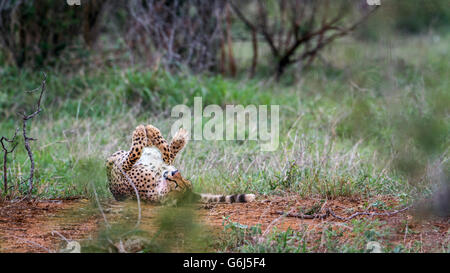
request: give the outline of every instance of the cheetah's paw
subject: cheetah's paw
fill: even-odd
[[[187,130],[183,128],[180,128],[175,135],[174,134],[173,140],[179,140],[177,141],[182,140],[187,141],[189,136],[189,134]]]

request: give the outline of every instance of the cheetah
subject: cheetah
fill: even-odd
[[[107,159],[106,166],[109,189],[116,200],[123,200],[130,197],[135,199],[138,195],[140,200],[163,204],[169,201],[175,201],[184,200],[221,203],[250,202],[255,199],[255,194],[249,194],[221,195],[211,194],[200,194],[192,192],[192,183],[183,177],[178,169],[172,165],[176,155],[186,146],[188,132],[182,128],[175,134],[170,144],[162,136],[160,130],[151,125],[139,125],[134,131],[132,135],[132,144],[129,151],[118,151],[113,154]]]

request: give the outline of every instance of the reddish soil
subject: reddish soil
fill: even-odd
[[[94,213],[86,200],[66,201],[45,201],[10,203],[0,203],[0,252],[44,252],[55,251],[64,244],[64,240],[55,231],[69,240],[78,240],[95,235],[95,231],[102,225],[103,219],[99,213]],[[250,203],[226,204],[205,204],[200,206],[198,213],[203,222],[208,224],[219,233],[223,228],[223,217],[227,217],[231,221],[250,226],[260,224],[262,231],[271,230],[274,226],[279,230],[289,229],[306,231],[311,241],[320,241],[321,229],[328,228],[346,230],[344,238],[339,239],[345,242],[359,235],[354,233],[350,224],[330,216],[324,219],[301,219],[293,217],[282,217],[279,212],[299,212],[306,213],[315,207],[314,212],[320,212],[321,207],[331,208],[336,215],[348,217],[355,212],[368,210],[368,205],[376,201],[382,201],[386,207],[399,208],[397,202],[390,198],[379,198],[372,200],[363,200],[356,198],[342,198],[334,200],[328,200],[325,204],[319,199],[303,199],[295,195],[280,197],[276,196],[266,197],[260,197],[257,201]],[[405,211],[392,216],[359,216],[354,219],[378,219],[386,223],[383,227],[389,227],[392,231],[389,239],[390,243],[396,244],[400,243],[410,248],[417,241],[421,242],[420,252],[429,252],[442,251],[443,247],[448,247],[449,243],[450,226],[448,218],[421,220],[411,215],[412,211]],[[141,228],[152,229],[151,222],[158,208],[148,204],[143,204],[142,223]],[[105,208],[106,215],[112,222],[122,215],[113,213],[123,210],[126,206],[121,203],[113,202],[110,208]],[[370,207],[370,211],[384,212],[383,210]]]
[[[16,203],[4,202],[0,204],[0,252],[55,252],[63,244],[64,240],[61,235],[68,240],[77,240],[85,237],[96,229],[98,216],[78,210],[78,215],[71,215],[74,207],[78,207],[86,205],[86,201],[54,200],[48,201],[43,200],[39,201],[24,201]]]
[[[367,211],[368,205],[376,201],[383,202],[392,211],[400,208],[397,201],[387,197],[381,197],[371,200],[364,200],[357,198],[339,198],[335,200],[327,200],[325,204],[319,199],[303,199],[294,195],[281,197],[273,196],[251,203],[206,205],[205,216],[213,226],[221,226],[223,222],[223,217],[227,217],[231,221],[250,226],[260,224],[262,232],[277,227],[278,230],[285,230],[289,229],[307,232],[310,237],[308,241],[313,242],[321,239],[321,232],[325,227],[335,229],[348,230],[339,241],[348,242],[351,238],[359,235],[352,232],[352,226],[343,221],[330,216],[324,219],[302,219],[294,217],[283,217],[279,212],[299,213],[299,208],[303,214],[315,207],[318,214],[322,207],[330,208],[337,216],[348,217],[357,211]],[[440,252],[450,245],[450,218],[420,219],[414,216],[412,211],[408,210],[391,216],[358,216],[352,219],[377,219],[386,223],[382,228],[388,228],[392,231],[389,241],[392,245],[400,243],[409,248],[417,241],[421,242],[420,252]],[[383,212],[385,211],[375,208],[370,208],[370,212]]]

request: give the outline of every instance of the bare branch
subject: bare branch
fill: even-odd
[[[310,57],[308,64],[311,63],[312,59],[317,55],[318,51],[338,38],[346,35],[350,32],[356,29],[356,27],[363,23],[377,8],[378,10],[378,6],[377,6],[364,15],[358,20],[355,23],[348,27],[343,27],[329,26],[328,29],[331,30],[335,30],[339,31],[335,33],[324,40],[322,35],[318,42],[315,48],[311,50],[304,52],[297,60],[290,62],[292,63],[306,59],[308,57]],[[323,33],[320,34],[323,35]]]
[[[138,209],[138,219],[136,224],[135,227],[136,228],[140,225],[141,219],[141,211],[140,198],[139,193],[134,183],[125,172],[126,171],[123,171],[122,167],[118,165],[114,162],[114,163],[119,170],[120,170],[122,174],[126,179],[135,192],[137,201]]]
[[[41,84],[41,91],[37,102],[35,112],[26,115],[25,110],[22,115],[22,133],[24,141],[24,145],[30,160],[30,174],[28,180],[28,195],[30,195],[32,191],[33,187],[33,181],[35,165],[32,150],[31,151],[30,141],[37,140],[27,135],[27,121],[32,119],[42,111],[41,104],[42,98],[44,93],[46,89],[46,82],[47,76],[44,72],[44,78]]]
[[[328,208],[325,209],[325,213],[321,214],[317,214],[307,215],[299,213],[294,213],[290,212],[286,213],[281,211],[276,211],[276,214],[284,215],[288,217],[292,217],[304,219],[324,219],[330,216],[330,215],[339,220],[344,221],[348,221],[358,216],[392,216],[405,211],[409,209],[411,207],[409,206],[406,207],[401,209],[388,212],[384,212],[380,213],[376,212],[357,212],[348,217],[346,217],[340,216],[335,214],[332,209]]]
[[[345,26],[344,19],[352,14],[347,3],[343,2],[339,4],[332,0],[314,1],[290,0],[280,0],[275,7],[268,1],[259,0],[254,2],[253,8],[244,9],[247,5],[242,2],[230,1],[230,4],[238,18],[253,32],[257,32],[262,36],[269,47],[274,59],[277,64],[275,70],[277,80],[282,75],[287,67],[294,63],[307,60],[306,66],[310,65],[319,52],[326,46],[332,43],[336,39],[346,35],[367,19],[378,7],[374,8],[359,18],[354,23],[349,26]]]
[[[173,68],[185,64],[197,72],[216,66],[217,52],[224,38],[223,20],[225,12],[223,11],[227,1],[215,0],[202,0],[182,1],[178,0],[168,1],[146,0],[132,0],[127,2],[127,9],[131,16],[127,29],[126,38],[134,54],[143,54],[149,62],[161,61],[166,68]]]
[[[44,250],[48,253],[52,253],[56,252],[52,250],[39,244],[35,242],[31,241],[25,239],[11,234],[10,236],[22,241],[29,245],[33,247],[36,247]]]
[[[17,127],[13,137],[9,139],[3,136],[0,138],[0,142],[3,150],[3,175],[4,193],[6,194],[8,190],[7,173],[7,156],[9,153],[13,153],[18,144],[18,142],[14,143],[19,129]],[[5,145],[4,141],[13,144],[12,148],[8,150]]]
[[[91,180],[91,184],[94,194],[98,207],[103,217],[105,224],[107,228],[110,228],[110,225],[107,219],[106,215],[105,215],[99,200],[98,195],[96,191],[95,187],[92,181]]]

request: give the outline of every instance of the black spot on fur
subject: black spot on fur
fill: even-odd
[[[243,203],[246,202],[245,198],[245,194],[240,194],[238,197],[239,202]]]
[[[231,195],[230,198],[230,203],[232,203],[236,202],[236,199],[237,195]]]
[[[225,202],[226,200],[224,195],[221,195],[220,198],[219,202]]]

